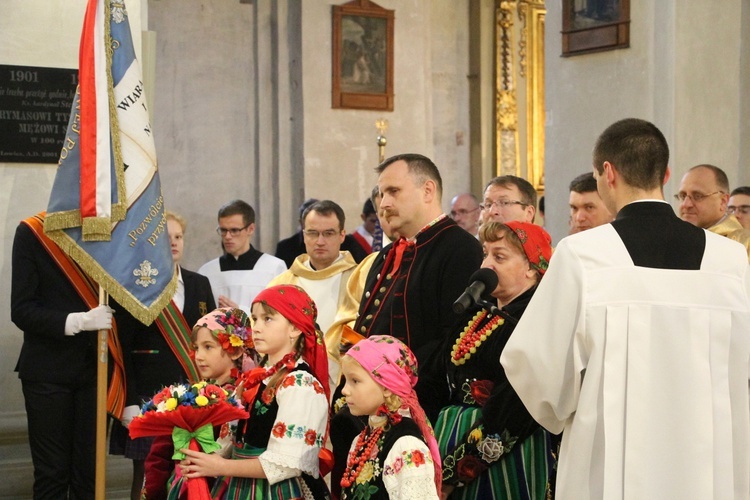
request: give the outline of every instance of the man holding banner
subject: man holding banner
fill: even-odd
[[[14,258],[14,320],[23,316],[18,304],[31,302],[42,311],[55,308],[57,329],[50,331],[43,325],[32,329],[20,319],[16,322],[26,333],[20,366],[23,381],[26,342],[36,347],[40,357],[32,361],[39,371],[53,363],[44,356],[57,357],[60,348],[40,336],[47,334],[62,343],[85,342],[74,335],[68,340],[59,326],[59,315],[80,312],[99,317],[104,309],[97,309],[97,304],[106,305],[108,294],[143,324],[150,324],[170,302],[176,290],[176,278],[170,253],[163,199],[157,171],[156,155],[139,64],[135,57],[127,11],[123,2],[111,0],[88,0],[79,50],[79,87],[74,100],[46,216],[43,220],[43,234],[55,243],[44,247],[57,265],[32,263],[38,279],[35,295],[24,297],[20,289],[28,287],[29,272]],[[96,498],[104,498],[106,411],[120,419],[126,402],[123,355],[116,332],[100,329],[97,352],[89,352],[97,365],[96,406]],[[87,402],[50,411],[56,417],[64,411],[88,419],[94,411]],[[70,451],[73,463],[86,465],[95,461],[83,448]],[[68,425],[58,430],[69,439],[90,439],[91,433],[77,433]],[[47,275],[71,282],[83,304]],[[80,327],[97,329],[108,326],[98,321],[89,323],[82,315]],[[35,460],[35,489],[45,479]],[[51,297],[57,294],[66,301],[67,310],[58,307]],[[113,360],[111,378],[107,385],[108,350]],[[18,240],[19,255],[26,251],[29,242]],[[29,414],[31,433],[40,430]],[[89,303],[98,286],[99,300]],[[27,397],[27,405],[42,404]],[[30,436],[30,443],[37,442],[38,436]],[[63,494],[50,496],[64,499],[67,493]]]
[[[13,246],[11,297],[11,319],[24,333],[24,341],[16,368],[22,383],[28,422],[28,432],[34,470],[34,498],[90,498],[94,497],[97,345],[96,330],[112,328],[112,310],[106,305],[97,306],[97,290],[69,259],[61,266],[56,259],[67,260],[61,250],[43,234],[42,217],[31,217],[18,226]],[[69,274],[63,270],[66,263]]]

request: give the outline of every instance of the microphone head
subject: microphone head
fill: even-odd
[[[485,268],[481,268],[474,272],[469,280],[470,285],[476,281],[482,282],[485,286],[485,292],[490,293],[495,290],[498,285],[499,281],[497,276],[495,272],[491,269]]]

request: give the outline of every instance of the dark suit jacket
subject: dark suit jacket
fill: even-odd
[[[141,404],[143,399],[152,397],[163,386],[187,380],[185,372],[155,322],[147,327],[128,314],[121,315],[117,313],[126,364],[127,388],[127,405]],[[183,313],[190,328],[205,314],[216,308],[209,281],[205,276],[182,268],[182,275],[185,286],[185,301]]]
[[[96,380],[96,332],[81,332],[74,336],[64,336],[64,328],[68,314],[72,312],[84,312],[89,309],[77,293],[66,277],[49,255],[28,226],[22,223],[17,228],[13,245],[11,295],[11,318],[14,324],[23,331],[24,340],[16,367],[21,379],[38,382],[52,382],[61,384],[79,383],[83,380]]]
[[[468,285],[470,276],[482,265],[482,251],[478,240],[446,217],[418,235],[416,245],[405,251],[399,275],[388,279],[388,269],[384,269],[388,254],[395,245],[389,245],[376,257],[368,274],[354,331],[367,336],[387,334],[400,339],[410,346],[421,363],[434,348],[447,336],[452,334],[457,315],[452,311],[452,305]]]
[[[297,256],[306,253],[306,247],[304,243],[304,237],[301,230],[288,238],[278,241],[276,249],[275,256],[285,261],[287,268],[291,268],[292,264]],[[344,241],[341,246],[340,251],[349,251],[356,262],[360,263],[368,254],[351,234],[347,234]]]

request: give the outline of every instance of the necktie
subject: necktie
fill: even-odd
[[[413,246],[414,242],[409,241],[402,237],[394,244],[395,252],[395,256],[393,266],[390,271],[390,273],[395,274],[398,270],[400,266],[403,256],[404,252],[409,246]]]

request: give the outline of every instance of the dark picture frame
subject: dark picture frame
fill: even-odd
[[[332,6],[333,13],[332,107],[337,108],[393,111],[394,107],[393,83],[394,79],[394,11],[383,8],[368,0],[355,0],[342,5]]]
[[[562,56],[568,56],[629,47],[630,7],[630,0],[563,0],[562,25]]]

